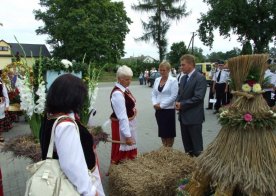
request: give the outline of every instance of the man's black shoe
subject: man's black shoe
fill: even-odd
[[[207,110],[212,110],[212,108],[206,107],[208,108],[204,108]]]

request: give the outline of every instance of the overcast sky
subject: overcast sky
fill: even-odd
[[[20,43],[44,44],[46,43],[47,35],[36,35],[35,30],[44,24],[40,21],[36,21],[34,18],[33,9],[40,9],[39,0],[1,0],[0,9],[0,23],[4,24],[0,28],[0,40],[2,39],[8,42],[12,43],[16,42],[14,36],[16,36]],[[137,42],[133,39],[141,36],[143,32],[140,19],[147,20],[148,14],[135,11],[131,9],[131,4],[137,4],[138,0],[124,0],[125,7],[128,15],[133,22],[129,27],[130,31],[125,40],[125,49],[126,55],[124,57],[144,55],[148,55],[158,59],[158,52],[156,47],[151,43]],[[167,38],[169,43],[168,52],[172,43],[183,41],[188,46],[193,32],[194,32],[198,29],[197,18],[199,18],[201,13],[206,13],[208,9],[207,5],[200,0],[187,0],[187,10],[192,12],[189,16],[177,22],[173,22],[167,36]],[[222,51],[225,52],[231,50],[235,47],[241,48],[241,44],[236,41],[237,36],[231,36],[231,39],[221,37],[216,31],[215,36],[215,40],[213,44],[213,48],[211,50],[202,43],[197,36],[195,37],[194,46],[202,48],[205,55],[214,52]]]

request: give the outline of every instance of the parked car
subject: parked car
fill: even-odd
[[[153,87],[153,85],[155,81],[155,79],[161,76],[158,70],[157,72],[155,72],[151,73],[151,74],[148,80],[148,85],[149,87]]]
[[[196,63],[196,68],[195,66],[196,70],[197,70],[203,75],[205,76],[208,86],[211,82],[212,77],[211,79],[210,77],[211,75],[211,71],[213,68],[214,67],[212,63]]]

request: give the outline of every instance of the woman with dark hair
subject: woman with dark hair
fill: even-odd
[[[89,196],[96,195],[104,195],[95,156],[93,149],[93,137],[88,131],[86,127],[81,124],[78,114],[79,113],[87,95],[87,88],[81,79],[70,74],[66,74],[57,78],[50,87],[46,100],[46,114],[41,126],[40,135],[40,141],[42,153],[42,159],[45,160],[46,158],[50,140],[52,126],[57,118],[62,115],[66,115],[71,117],[60,121],[55,130],[54,140],[55,148],[53,155],[53,158],[58,159],[62,170],[80,194]],[[72,118],[76,121],[80,132],[78,133]]]

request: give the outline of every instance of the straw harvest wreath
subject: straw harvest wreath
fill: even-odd
[[[276,127],[276,113],[272,110],[267,110],[255,112],[256,113],[241,110],[239,107],[230,105],[220,109],[220,113],[218,116],[219,121],[222,126],[227,125],[231,127],[247,129],[245,128],[250,127],[259,129],[267,127],[272,128]],[[256,67],[252,67],[246,79],[242,85],[241,91],[232,91],[232,94],[245,97],[248,99],[253,99],[257,95],[264,93],[262,86],[264,87],[269,86],[270,77],[265,78],[262,84],[259,83],[260,77],[260,72]]]
[[[207,147],[196,160],[196,168],[189,181],[185,181],[184,190],[187,191],[183,195],[202,196],[211,186],[215,191],[215,195],[233,196],[238,191],[250,196],[269,195],[275,195],[276,191],[276,138],[275,134],[276,120],[276,111],[268,106],[262,95],[263,92],[262,87],[268,84],[267,79],[264,79],[264,74],[267,67],[268,54],[256,54],[254,55],[245,55],[229,59],[228,64],[230,72],[233,98],[229,106],[222,108],[218,117],[222,127],[217,136]]]

